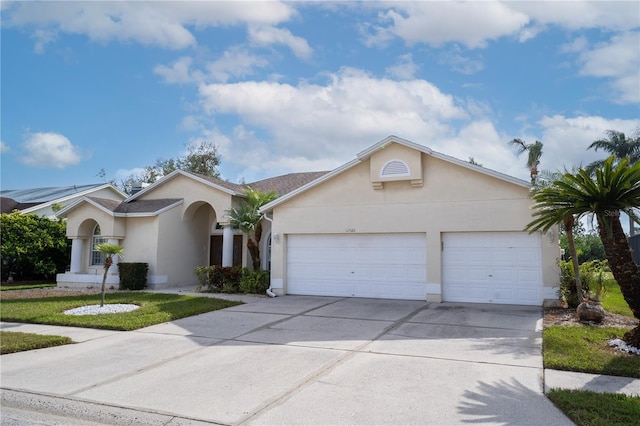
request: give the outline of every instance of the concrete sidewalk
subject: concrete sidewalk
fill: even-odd
[[[2,408],[23,408],[105,424],[436,424],[442,425],[481,422],[486,424],[567,425],[573,424],[543,395],[543,389],[565,384],[560,373],[543,381],[541,351],[540,308],[453,304],[428,304],[424,302],[326,297],[287,296],[276,298],[246,297],[243,305],[128,332],[3,323],[1,329],[70,336],[77,344],[1,356]],[[628,381],[623,385],[611,383],[608,388],[633,393],[638,381]]]

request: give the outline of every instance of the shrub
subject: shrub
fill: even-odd
[[[119,290],[141,290],[145,288],[147,284],[148,264],[139,262],[122,262],[118,264],[120,281]]]
[[[202,267],[197,267],[194,272],[199,282],[198,290],[211,292],[234,293],[240,293],[240,286],[241,268],[237,267],[204,266]]]
[[[247,268],[243,268],[240,280],[240,288],[243,293],[264,294],[269,286],[269,280],[270,276],[269,271],[261,270],[251,270]]]
[[[583,263],[579,267],[582,288],[584,292],[592,297],[600,297],[604,291],[604,275],[609,269],[607,261],[594,260],[592,261]],[[559,260],[559,266],[561,274],[560,289],[560,297],[567,303],[569,307],[575,308],[583,301],[578,298],[573,267],[570,261],[565,261]]]

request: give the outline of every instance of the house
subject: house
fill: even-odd
[[[61,187],[56,187],[34,188],[15,190],[0,190],[0,198],[1,213],[10,213],[17,210],[24,214],[36,214],[40,216],[54,217],[57,209],[62,208],[85,196],[90,196],[123,201],[128,195],[111,184],[89,184],[87,185],[77,185]]]
[[[248,266],[250,262],[246,247],[246,237],[240,232],[231,228],[226,212],[237,205],[245,196],[246,185],[238,185],[212,177],[177,170],[122,201],[85,196],[58,212],[58,216],[67,218],[67,235],[72,241],[71,262],[70,271],[57,276],[57,286],[76,288],[92,287],[101,282],[103,270],[103,256],[94,249],[97,244],[105,242],[122,245],[126,262],[144,262],[149,264],[148,287],[153,288],[165,288],[183,285],[195,285],[197,281],[193,273],[196,267],[206,265],[235,266]],[[296,173],[255,182],[248,185],[257,190],[267,192],[272,190],[283,195],[317,178],[327,172]],[[118,283],[117,257],[107,277],[107,283],[113,285]],[[262,267],[269,267],[266,260]],[[269,250],[265,245],[261,251]],[[266,224],[266,233],[270,227]]]
[[[266,215],[262,240],[263,268],[271,270],[271,290],[278,295],[290,294],[409,299],[415,300],[539,305],[556,302],[559,273],[556,262],[560,255],[557,228],[545,234],[523,232],[524,227],[532,220],[530,188],[527,182],[445,155],[401,138],[390,136],[358,154],[354,160],[330,172],[286,175],[248,185],[264,191],[275,189],[281,196],[261,209]],[[195,284],[194,268],[205,264],[248,265],[245,238],[230,227],[225,212],[243,198],[244,187],[215,179],[177,171],[120,203],[86,197],[60,212],[68,221],[67,232],[73,243],[71,272],[58,276],[58,285],[87,284],[102,266],[94,262],[93,243],[104,240],[124,245],[127,261],[149,262],[149,285],[155,288]]]

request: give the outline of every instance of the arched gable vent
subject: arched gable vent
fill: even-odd
[[[400,160],[391,160],[384,165],[381,171],[381,177],[401,177],[410,176],[410,170],[407,164]]]

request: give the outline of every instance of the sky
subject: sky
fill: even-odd
[[[462,160],[472,159],[488,168],[527,180],[526,158],[506,143],[514,138],[545,143],[539,168],[555,172],[606,157],[602,151],[586,150],[590,143],[615,130],[631,134],[640,127],[640,4],[636,1],[400,2],[90,1],[1,1],[0,185],[3,190],[87,184],[123,179],[158,160],[182,157],[190,144],[206,141],[216,144],[221,160],[220,175],[231,182],[249,182],[292,172],[331,170],[355,158],[356,154],[392,134]]]

